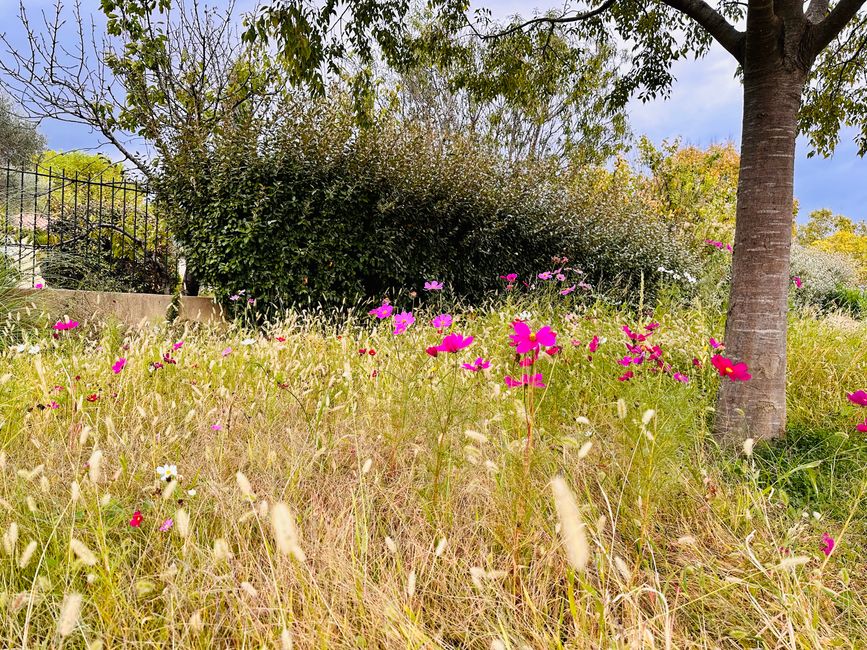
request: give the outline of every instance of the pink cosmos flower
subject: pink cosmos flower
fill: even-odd
[[[521,367],[529,367],[533,366],[538,359],[538,351],[521,359],[517,364]]]
[[[730,359],[719,355],[714,355],[711,360],[712,364],[717,370],[721,377],[727,377],[732,381],[746,381],[752,378],[748,370],[747,364],[743,362],[735,363]]]
[[[510,335],[512,341],[511,345],[515,346],[517,354],[524,354],[533,350],[538,350],[540,346],[548,347],[556,345],[556,335],[549,326],[545,326],[534,332],[525,322],[517,321],[513,323],[514,334]]]
[[[689,378],[685,375],[679,372],[677,372],[673,374],[673,379],[679,382],[683,383],[687,383],[689,382]]]
[[[176,351],[180,349],[184,346],[185,341],[179,341],[175,343],[174,343],[172,347],[173,350]]]
[[[52,327],[56,331],[64,331],[71,330],[76,328],[80,325],[78,321],[59,321]]]
[[[443,283],[435,280],[431,280],[424,284],[424,289],[427,291],[438,291],[442,290],[444,286]]]
[[[143,519],[142,513],[140,511],[136,510],[133,514],[132,518],[129,522],[129,526],[137,528],[141,526]]]
[[[126,366],[127,362],[126,358],[121,357],[114,363],[112,367],[112,371],[116,374],[120,373],[124,368]]]
[[[60,405],[55,401],[53,400],[46,406],[50,409],[54,410],[60,408]]]
[[[490,367],[490,362],[479,356],[472,364],[468,363],[461,364],[463,368],[473,372],[477,372],[486,369]]]
[[[499,276],[500,279],[503,279],[510,283],[514,283],[517,279],[518,278],[518,274],[512,273],[508,274]]]
[[[652,332],[656,329],[660,327],[659,323],[654,321],[645,326],[645,330]]]
[[[230,355],[233,351],[234,350],[230,347],[226,347],[221,353],[221,357],[226,357]]]
[[[426,353],[432,357],[437,357],[439,352],[439,346],[430,346],[426,348]]]
[[[506,376],[504,380],[507,386],[511,388],[525,386],[529,386],[539,388],[544,388],[547,386],[543,381],[543,377],[542,373],[537,373],[532,375],[524,374],[520,380],[515,379],[510,376]]]
[[[847,397],[850,401],[858,406],[867,407],[867,393],[863,390],[858,390],[852,393],[847,393]]]
[[[415,319],[412,313],[404,311],[394,316],[394,334],[397,335],[405,333],[408,327],[414,323]]]
[[[590,343],[588,345],[588,349],[591,353],[595,353],[599,346],[600,341],[598,336],[594,336]]]
[[[34,288],[37,289],[43,289],[45,285],[41,282],[38,282],[34,284]]]
[[[383,303],[380,307],[373,309],[368,312],[371,315],[376,316],[379,320],[385,319],[391,316],[393,312],[393,307],[387,303]]]
[[[856,426],[856,430],[863,433],[867,433],[867,419],[865,419],[864,422],[858,423]]]
[[[641,342],[645,341],[649,335],[640,334],[633,332],[629,326],[625,325],[622,328],[622,330],[630,340]]]
[[[222,426],[220,424],[214,423],[216,424],[212,424],[210,428],[211,428],[212,431],[218,431],[222,430]]]
[[[449,314],[441,314],[437,316],[432,319],[431,323],[436,329],[441,331],[451,326],[453,322],[453,317]]]
[[[562,282],[566,280],[566,276],[562,273],[557,273],[555,277],[558,281]]]
[[[576,285],[572,285],[571,287],[568,287],[564,289],[559,292],[561,296],[566,296],[570,294],[575,291],[576,287]]]
[[[836,543],[833,537],[831,537],[827,532],[823,534],[821,540],[820,549],[827,557],[831,554],[835,547]]]
[[[629,370],[622,375],[618,377],[618,381],[625,382],[623,381],[628,381],[634,377],[634,372],[631,370]]]
[[[166,532],[172,528],[173,524],[173,519],[169,518],[168,518],[160,525],[159,530],[161,532]]]
[[[444,337],[443,341],[437,348],[438,352],[455,353],[470,346],[474,340],[474,336],[465,337],[459,333],[453,333]]]
[[[633,363],[633,358],[628,355],[618,360],[618,364],[627,367]]]
[[[711,348],[715,349],[724,348],[725,346],[723,342],[719,341],[718,342],[715,338],[711,337],[709,341]]]
[[[795,276],[794,278],[793,276],[793,283],[795,284],[796,288],[800,289],[801,288],[803,283],[801,278],[799,276]]]
[[[552,277],[552,273],[549,271],[544,271],[546,272],[539,273],[537,276],[538,279],[543,280],[550,280]]]

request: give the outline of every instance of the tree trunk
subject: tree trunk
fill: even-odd
[[[738,444],[747,438],[763,439],[783,436],[786,419],[786,336],[793,212],[794,159],[798,112],[807,72],[787,66],[778,59],[774,62],[765,59],[752,71],[745,65],[743,124],[730,300],[725,332],[726,356],[746,363],[753,378],[745,382],[733,382],[723,377],[717,403],[715,427],[718,438],[729,444]]]

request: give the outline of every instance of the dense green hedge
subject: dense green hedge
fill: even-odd
[[[175,232],[202,282],[224,297],[244,288],[262,303],[332,302],[366,296],[379,297],[396,288],[419,288],[426,279],[445,280],[458,295],[474,300],[499,284],[498,275],[513,272],[525,277],[550,267],[552,256],[566,256],[585,271],[590,282],[622,286],[637,282],[642,272],[648,288],[660,277],[658,268],[693,269],[691,253],[657,220],[645,212],[639,200],[623,193],[595,194],[590,183],[544,164],[512,166],[470,142],[446,142],[426,130],[386,121],[364,131],[357,129],[349,111],[325,102],[295,104],[266,125],[254,119],[222,129],[206,146],[192,147],[165,167],[157,189],[165,208],[170,210]]]

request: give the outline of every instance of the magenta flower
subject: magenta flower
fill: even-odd
[[[34,288],[37,289],[43,289],[45,285],[41,282],[38,282],[34,284]]]
[[[441,351],[451,353],[453,353],[466,348],[470,346],[474,340],[474,336],[465,337],[459,333],[453,333],[444,337],[442,344],[440,346]]]
[[[216,424],[212,424],[210,428],[211,428],[212,431],[218,431],[222,430],[222,426],[220,424],[214,423]]]
[[[827,557],[831,554],[835,547],[836,543],[833,537],[831,537],[827,532],[823,534],[821,540],[820,549]]]
[[[735,363],[730,359],[717,354],[712,357],[711,362],[718,372],[721,377],[727,377],[732,381],[747,381],[751,379],[751,375],[748,371],[747,364],[743,362]]]
[[[793,277],[793,283],[795,284],[796,288],[800,289],[801,288],[803,283],[802,279],[798,276],[794,276],[796,277]]]
[[[687,383],[689,382],[689,378],[685,375],[679,372],[677,372],[673,374],[673,379],[679,382],[683,383]]]
[[[867,433],[867,419],[865,419],[864,422],[858,423],[856,426],[856,430],[863,433]]]
[[[50,409],[54,410],[60,408],[60,405],[55,401],[53,400],[46,406]]]
[[[475,372],[481,371],[486,369],[490,367],[490,362],[483,358],[479,357],[471,364],[467,363],[462,364],[462,367],[470,371]]]
[[[510,335],[512,341],[511,345],[515,346],[517,354],[524,354],[533,350],[538,350],[540,346],[549,347],[556,344],[556,335],[549,326],[544,326],[535,332],[525,323],[521,321],[517,321],[513,323],[514,334]]]
[[[160,525],[159,530],[161,532],[166,532],[172,528],[173,524],[173,519],[169,518],[168,518]]]
[[[78,321],[58,321],[53,327],[54,330],[59,331],[64,331],[71,330],[76,328],[80,325]]]
[[[847,394],[847,398],[853,403],[859,406],[867,407],[867,393],[863,390],[858,390],[854,392]]]
[[[645,330],[652,332],[656,329],[660,327],[659,323],[654,321],[645,326]]]
[[[552,277],[552,273],[548,271],[544,271],[546,272],[539,273],[537,276],[538,279],[547,281],[551,279]]]
[[[438,291],[442,290],[444,286],[443,283],[435,280],[432,280],[424,283],[424,289],[427,291]]]
[[[437,357],[440,350],[439,351],[439,346],[430,346],[426,348],[426,353],[432,357]]]
[[[618,381],[619,381],[623,382],[628,381],[634,377],[634,372],[631,370],[629,370],[622,375],[618,377]]]
[[[718,342],[715,338],[711,337],[709,341],[711,348],[715,349],[724,348],[725,346],[723,342],[719,341]]]
[[[505,280],[510,283],[514,283],[517,279],[518,278],[518,274],[512,273],[504,275],[500,275],[499,278]]]
[[[394,316],[394,334],[397,335],[405,333],[408,327],[414,323],[415,319],[412,313],[404,311]]]
[[[121,357],[114,363],[112,367],[112,371],[116,374],[120,373],[124,368],[126,366],[127,362],[126,358]]]
[[[368,312],[371,315],[376,316],[379,320],[385,319],[391,316],[393,312],[393,307],[387,303],[383,303],[380,307],[373,309]]]
[[[532,375],[524,374],[520,380],[515,379],[510,376],[506,376],[504,380],[507,386],[511,388],[525,386],[529,386],[539,388],[544,388],[547,386],[543,381],[543,377],[542,373],[537,373]]]
[[[598,336],[594,336],[590,343],[588,345],[588,349],[591,353],[595,353],[599,346],[600,341]]]
[[[631,330],[628,325],[623,325],[622,330],[626,335],[630,339],[634,341],[641,342],[645,341],[649,335],[640,334],[636,333]]]
[[[433,318],[431,322],[432,326],[441,331],[451,326],[453,322],[453,317],[449,314],[441,314]]]
[[[179,341],[175,343],[174,343],[172,347],[173,350],[176,351],[180,349],[184,346],[185,341]]]
[[[564,289],[559,292],[561,296],[566,296],[570,294],[575,291],[576,287],[576,285],[572,285],[571,287],[568,287]]]

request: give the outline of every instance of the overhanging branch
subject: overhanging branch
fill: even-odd
[[[718,12],[703,0],[662,0],[665,4],[688,16],[702,27],[717,41],[740,63],[744,64],[744,55],[745,33],[739,31],[732,25]]]
[[[815,27],[813,33],[813,44],[814,54],[818,54],[834,40],[857,14],[867,0],[840,0],[830,13],[819,23]]]
[[[558,17],[538,17],[513,26],[502,31],[490,34],[481,34],[480,37],[484,40],[494,39],[507,36],[533,26],[541,24],[553,25],[560,24],[565,24],[578,22],[592,18],[602,14],[615,4],[616,0],[607,0],[597,8],[586,11]]]

